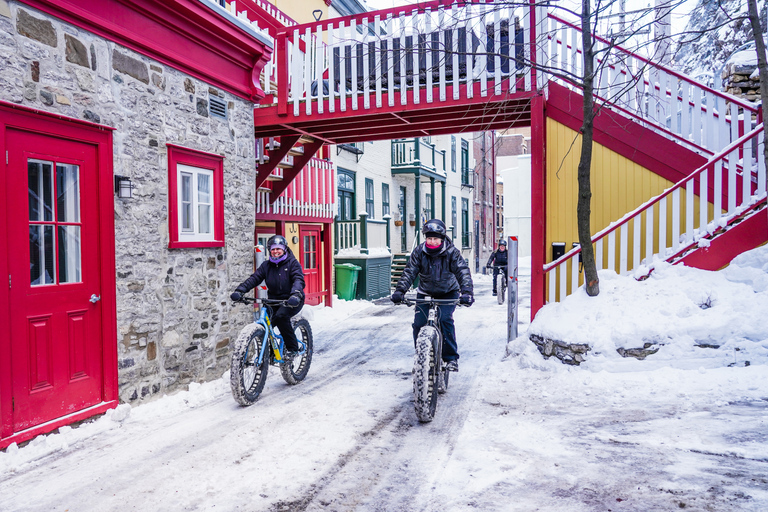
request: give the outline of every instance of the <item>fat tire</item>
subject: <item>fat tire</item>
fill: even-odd
[[[256,402],[264,387],[268,373],[270,353],[266,352],[261,365],[255,365],[261,351],[265,336],[265,328],[261,325],[253,323],[243,328],[238,337],[231,355],[230,382],[232,393],[236,402],[242,406],[249,406]]]
[[[497,282],[496,280],[497,298],[498,304],[504,304],[506,287],[505,278],[504,274],[500,271],[496,278]]]
[[[285,381],[290,385],[295,385],[304,380],[308,373],[311,363],[313,352],[313,337],[311,328],[309,322],[304,318],[292,319],[292,326],[295,333],[298,329],[297,338],[304,344],[305,349],[301,356],[291,361],[288,361],[280,364],[281,373]]]
[[[413,374],[414,406],[417,417],[420,422],[429,422],[433,420],[435,414],[437,402],[437,376],[439,368],[435,350],[436,344],[439,339],[439,335],[436,329],[430,326],[423,326],[417,337],[414,358]]]

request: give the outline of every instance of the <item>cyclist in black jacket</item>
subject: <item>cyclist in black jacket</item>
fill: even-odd
[[[497,295],[497,277],[500,272],[504,272],[506,277],[506,269],[508,262],[507,242],[503,239],[499,241],[497,250],[491,254],[486,266],[491,266],[493,263],[493,288],[492,295]]]
[[[474,302],[473,293],[473,284],[469,267],[460,252],[446,236],[446,226],[441,220],[433,219],[426,222],[422,229],[426,240],[413,251],[391,298],[393,303],[398,304],[402,302],[404,295],[418,276],[419,284],[416,297],[420,299],[428,295],[437,299],[459,299],[460,303],[469,306]],[[456,305],[440,305],[438,310],[440,324],[443,335],[443,345],[442,356],[449,371],[458,371],[458,353],[453,316]],[[418,304],[416,308],[413,326],[414,342],[420,330],[428,321],[428,304]]]
[[[271,318],[272,325],[278,328],[283,338],[288,358],[300,349],[290,319],[300,311],[304,304],[304,293],[305,283],[303,270],[299,262],[292,253],[284,237],[277,235],[270,237],[267,243],[269,258],[262,263],[254,273],[238,286],[231,296],[232,301],[240,301],[244,294],[259,285],[262,281],[266,282],[268,299],[287,300],[287,306],[274,306]]]

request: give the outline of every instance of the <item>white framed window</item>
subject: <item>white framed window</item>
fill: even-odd
[[[169,248],[206,247],[218,247],[224,245],[223,196],[223,157],[168,144],[169,164]]]
[[[205,169],[179,164],[177,167],[178,179],[179,225],[179,241],[214,241],[213,230],[213,170]]]

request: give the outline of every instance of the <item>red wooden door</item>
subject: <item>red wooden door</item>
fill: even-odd
[[[8,227],[10,283],[11,363],[13,407],[13,431],[17,432],[102,402],[103,377],[101,316],[100,255],[96,146],[8,129],[8,208],[9,212]]]
[[[305,289],[305,303],[309,305],[318,305],[321,301],[322,295],[321,264],[320,237],[321,226],[305,225],[299,225],[301,263],[304,271],[306,288]]]

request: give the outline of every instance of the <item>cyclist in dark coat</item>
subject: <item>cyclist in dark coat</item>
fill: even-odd
[[[419,283],[417,291],[417,298],[422,299],[428,295],[436,299],[459,299],[460,303],[469,306],[474,302],[473,293],[473,284],[469,267],[460,252],[446,236],[446,226],[441,220],[433,219],[425,223],[422,230],[426,240],[413,251],[391,298],[395,304],[400,304],[418,275]],[[443,347],[442,356],[449,371],[458,371],[458,353],[453,316],[456,305],[440,305],[437,310],[443,337]],[[428,304],[418,304],[416,308],[413,326],[414,342],[419,331],[428,321]]]
[[[497,277],[499,273],[504,273],[506,278],[506,270],[508,262],[507,242],[503,239],[499,241],[497,250],[491,254],[486,266],[490,266],[493,265],[493,289],[492,294],[497,296]]]
[[[267,295],[269,299],[282,300],[287,300],[287,306],[273,306],[273,313],[270,317],[273,325],[278,328],[284,340],[286,349],[290,353],[297,352],[299,348],[295,333],[291,325],[291,320],[304,306],[304,295],[303,291],[305,287],[304,274],[301,266],[288,247],[285,238],[279,235],[275,235],[270,238],[267,243],[269,258],[261,264],[255,272],[236,288],[230,298],[235,301],[241,300],[243,295],[264,281],[267,286]]]

